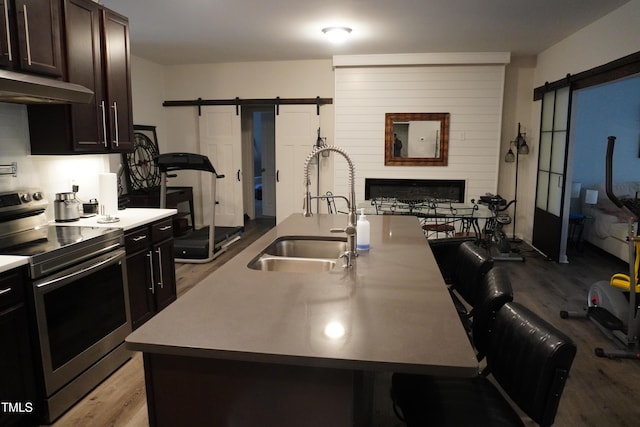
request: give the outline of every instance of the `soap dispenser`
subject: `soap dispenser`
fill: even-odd
[[[366,217],[364,213],[364,208],[361,208],[360,215],[357,220],[356,228],[356,232],[357,240],[356,247],[358,251],[366,251],[370,249],[370,224]]]

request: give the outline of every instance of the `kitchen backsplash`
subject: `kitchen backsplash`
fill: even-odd
[[[10,175],[0,175],[0,192],[10,191],[25,188],[34,187],[42,189],[49,201],[49,207],[46,214],[49,219],[54,219],[53,204],[55,193],[71,191],[72,184],[76,183],[79,187],[78,198],[84,201],[98,197],[98,174],[105,172],[118,172],[110,169],[110,155],[43,156],[31,156],[30,151],[28,122],[26,105],[0,103],[0,164],[5,165],[17,162],[17,178]]]

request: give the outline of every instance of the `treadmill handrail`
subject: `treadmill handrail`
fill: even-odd
[[[184,170],[198,170],[213,173],[217,177],[219,176],[207,156],[193,153],[176,152],[172,153],[165,153],[154,157],[154,160],[161,172]]]

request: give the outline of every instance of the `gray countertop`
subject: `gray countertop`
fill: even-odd
[[[346,215],[316,215],[307,219],[295,213],[249,246],[140,328],[133,332],[126,340],[129,350],[176,355],[377,371],[397,371],[471,376],[477,373],[477,361],[416,217],[406,216],[369,216],[371,227],[371,250],[359,255],[353,269],[338,269],[322,273],[265,272],[249,269],[246,265],[276,237],[296,235],[317,236],[337,236],[329,229],[346,226]],[[340,338],[328,338],[323,331],[332,321],[341,324],[346,333]]]

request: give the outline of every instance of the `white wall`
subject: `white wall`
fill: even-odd
[[[338,67],[335,72],[336,84],[336,140],[351,156],[356,166],[356,199],[364,199],[364,178],[463,179],[467,181],[466,200],[475,199],[487,192],[495,193],[497,189],[505,64],[466,64],[396,65],[390,66],[363,65]],[[450,113],[449,154],[447,167],[384,166],[385,113]],[[344,161],[335,165],[335,194],[348,194],[348,170]],[[380,55],[395,59],[395,55]]]
[[[163,66],[132,55],[132,83],[134,124],[156,125],[160,152],[199,152],[198,139],[198,116],[196,107],[163,107],[162,103],[167,100],[222,99],[277,98],[314,98],[318,96],[325,98],[333,98],[334,89],[333,70],[330,60],[232,63]],[[333,105],[323,105],[321,109],[320,123],[323,136],[327,136],[329,144],[333,143],[333,128],[334,110]],[[192,173],[171,180],[170,185],[184,185],[193,186],[196,205],[196,222],[200,223],[200,182],[194,182]],[[331,168],[326,168],[322,178],[323,186],[330,188],[333,176]],[[309,151],[315,140],[309,142]],[[119,161],[112,158],[112,164]]]
[[[288,97],[334,97],[334,74],[331,60],[192,65],[166,67],[132,56],[132,69],[134,120],[136,124],[148,124],[157,126],[161,152],[176,151],[197,151],[197,111],[195,107],[162,107],[162,101],[167,100],[194,99],[199,97],[215,99],[241,97],[247,98]],[[503,157],[508,148],[509,141],[515,137],[518,122],[522,122],[523,129],[532,137],[530,120],[532,107],[533,75],[535,68],[535,58],[512,58],[505,71],[503,114],[500,147],[487,161],[500,171],[497,191],[506,198],[513,198],[514,165],[503,163]],[[321,116],[322,135],[329,137],[327,143],[341,145],[343,141],[334,139],[334,106],[323,106]],[[525,171],[535,163],[532,159],[523,159],[520,164],[521,175]],[[323,188],[332,188],[332,175],[327,179],[323,179]],[[526,189],[519,191],[519,198],[529,198]],[[325,175],[331,175],[332,168],[328,168]],[[524,214],[524,209],[520,209],[519,217]],[[523,222],[518,219],[518,230]],[[496,191],[492,188],[486,191]]]
[[[131,58],[132,68],[131,72],[132,88],[133,112],[134,124],[156,126],[156,130],[158,137],[160,151],[165,152],[170,147],[166,138],[166,124],[164,118],[164,108],[162,104],[166,98],[165,91],[165,68],[162,66],[138,57],[132,56]]]
[[[640,0],[631,0],[630,2],[561,41],[538,55],[538,59],[534,82],[535,86],[541,86],[547,81],[552,82],[564,78],[567,73],[575,74],[615,60],[640,50]]]
[[[533,203],[535,192],[523,185],[521,181],[523,176],[528,176],[529,170],[535,170],[537,164],[534,160],[537,147],[531,143],[538,131],[532,127],[531,121],[533,92],[533,76],[536,64],[536,57],[516,57],[506,66],[505,79],[504,102],[502,117],[502,128],[501,147],[498,156],[498,168],[499,172],[498,193],[507,200],[517,199],[517,216],[513,222],[504,229],[511,235],[513,224],[517,228],[516,235],[522,236],[524,230],[530,230],[531,226],[527,222],[527,213],[525,207]],[[520,156],[518,166],[518,195],[515,194],[515,185],[516,167],[515,163],[505,163],[504,158],[509,149],[510,143],[517,136],[518,124],[521,123],[521,131],[526,133],[526,140],[530,148],[530,154],[526,156]],[[513,209],[510,209],[509,213],[513,216]]]
[[[169,66],[165,69],[166,100],[222,99],[247,98],[313,98],[317,96],[332,98],[334,93],[332,64],[330,60],[304,61],[254,62]],[[167,137],[171,146],[181,146],[186,151],[198,152],[198,144],[197,107],[166,107],[164,115],[167,121]],[[321,126],[324,135],[333,135],[333,107],[328,105],[321,108]]]

